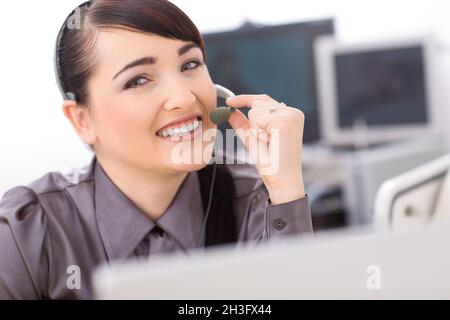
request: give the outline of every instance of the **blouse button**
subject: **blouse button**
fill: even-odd
[[[278,230],[282,230],[286,227],[287,223],[286,221],[280,218],[279,218],[275,220],[274,219],[273,225],[274,223],[274,227]]]

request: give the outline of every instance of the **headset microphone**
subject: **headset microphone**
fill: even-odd
[[[227,107],[220,107],[215,110],[216,111],[211,112],[210,117],[210,119],[214,124],[219,125],[226,123],[230,118],[232,113],[236,110],[235,108]],[[235,95],[233,92],[226,88],[220,85],[215,84],[216,92],[217,92],[217,96],[221,98],[226,99],[230,97],[234,97]]]

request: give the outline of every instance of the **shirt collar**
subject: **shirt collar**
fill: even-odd
[[[94,161],[95,193],[95,207],[97,223],[109,260],[124,259],[129,256],[156,225],[160,227],[176,240],[182,248],[187,249],[198,247],[200,240],[201,225],[203,220],[203,208],[201,202],[199,180],[196,172],[189,172],[168,208],[155,223],[127,197],[110,179],[98,161]]]
[[[160,217],[156,223],[179,243],[182,248],[186,250],[191,249],[198,248],[201,241],[201,229],[204,216],[203,205],[201,201],[200,186],[197,172],[195,171],[189,173],[183,182],[174,198],[165,213]]]

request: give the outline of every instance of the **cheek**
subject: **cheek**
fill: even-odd
[[[99,135],[103,136],[103,139],[115,139],[117,142],[122,140],[126,143],[131,143],[129,142],[139,140],[145,135],[147,139],[156,115],[152,108],[148,106],[148,101],[133,100],[128,98],[129,99],[111,99],[103,104],[98,113],[99,131]]]

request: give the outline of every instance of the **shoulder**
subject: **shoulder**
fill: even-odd
[[[46,202],[65,198],[64,192],[71,188],[76,187],[85,182],[92,180],[92,174],[90,168],[92,164],[75,169],[68,173],[50,172],[28,184],[21,186],[17,186],[5,192],[0,202],[0,223],[8,223],[12,228],[21,224],[25,221],[28,221],[27,226],[30,220],[44,221],[44,217],[43,202]]]
[[[105,257],[95,218],[94,189],[95,157],[90,164],[67,173],[53,172],[48,173],[27,185],[15,187],[6,192],[0,202],[0,252],[5,253],[6,259],[0,259],[0,297],[23,297],[28,298],[55,297],[59,298],[86,297],[90,295],[88,277],[83,277],[83,285],[86,289],[80,291],[62,290],[65,281],[67,267],[74,264],[89,271],[96,265],[104,261]]]
[[[34,193],[38,196],[40,196],[51,193],[57,193],[62,192],[68,189],[77,187],[82,184],[94,180],[93,173],[94,158],[90,164],[79,168],[75,168],[70,171],[66,173],[56,172],[50,172],[44,175],[40,178],[32,182],[25,187]]]
[[[73,210],[64,210],[71,207],[73,200],[69,193],[76,190],[70,190],[92,180],[89,165],[65,174],[57,172],[48,173],[27,185],[14,187],[5,193],[0,202],[0,250],[4,255],[5,259],[0,259],[0,298],[11,297],[37,298],[46,288],[51,263],[55,258],[53,254],[53,245],[62,246],[64,237],[67,233],[71,233]]]

